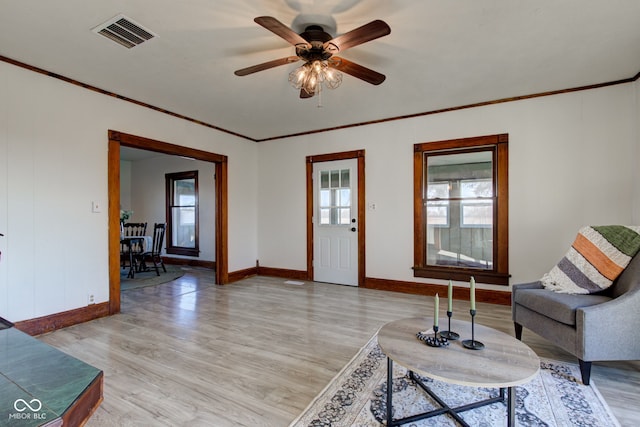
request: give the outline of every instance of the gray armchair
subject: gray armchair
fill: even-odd
[[[547,290],[538,282],[514,285],[512,291],[512,317],[514,322],[516,339],[522,340],[523,327],[527,328],[577,357],[579,361],[583,384],[588,385],[590,380],[591,363],[595,361],[640,360],[640,254],[637,254],[611,287],[601,293],[586,295],[565,294]]]

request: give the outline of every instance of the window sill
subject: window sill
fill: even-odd
[[[510,274],[506,273],[500,273],[486,270],[463,268],[441,267],[431,266],[427,267],[421,266],[413,266],[414,277],[418,277],[459,281],[469,281],[472,275],[476,282],[499,285],[509,285]]]
[[[200,251],[198,249],[188,248],[172,247],[167,247],[166,249],[166,254],[179,255],[195,257],[199,257],[199,253]]]

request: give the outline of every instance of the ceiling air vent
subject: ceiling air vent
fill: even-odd
[[[92,29],[94,33],[101,35],[127,48],[132,48],[141,44],[157,36],[142,26],[124,15],[121,14]]]

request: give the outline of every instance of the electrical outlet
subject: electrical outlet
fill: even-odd
[[[92,294],[88,294],[88,305],[95,304],[95,302],[94,295]]]

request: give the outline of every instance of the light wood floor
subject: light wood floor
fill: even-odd
[[[310,402],[384,323],[403,317],[432,315],[432,298],[405,294],[309,282],[302,285],[285,284],[283,278],[255,277],[222,287],[213,284],[213,274],[210,270],[194,269],[176,281],[157,286],[123,292],[121,314],[78,325],[41,336],[41,340],[103,370],[105,375],[104,402],[88,422],[87,427],[106,426],[287,426]],[[640,418],[640,362],[617,362],[613,363],[594,363],[592,379],[623,426],[635,426]],[[509,307],[478,303],[477,321],[513,335]],[[522,339],[542,357],[573,361],[572,357],[526,329]],[[463,319],[469,308],[468,302],[455,300],[454,311]]]

